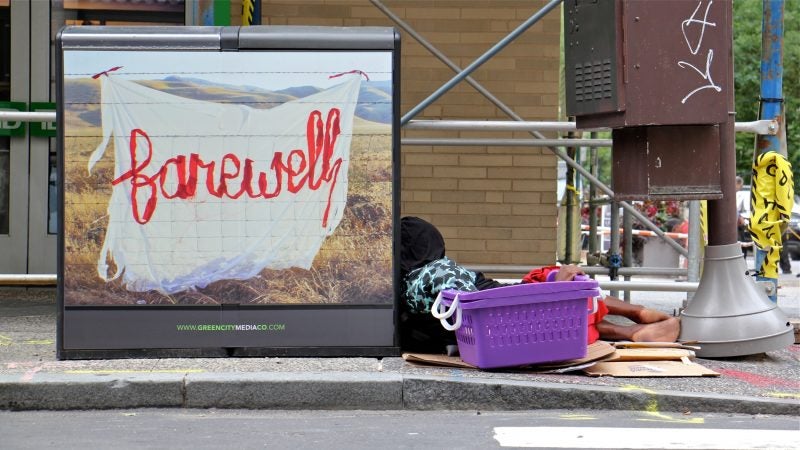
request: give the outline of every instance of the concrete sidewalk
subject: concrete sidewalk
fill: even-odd
[[[697,359],[700,364],[721,374],[714,378],[594,378],[579,374],[538,374],[510,371],[487,371],[411,365],[398,357],[374,358],[190,358],[57,361],[55,357],[56,313],[55,289],[0,288],[0,409],[84,409],[162,407],[284,409],[316,409],[509,410],[571,408],[645,410],[652,412],[722,412],[726,413],[800,415],[800,344],[763,354],[723,359]],[[792,275],[780,275],[779,305],[790,318],[797,318],[800,311],[800,279]],[[632,302],[671,312],[681,306],[685,293],[633,292]]]

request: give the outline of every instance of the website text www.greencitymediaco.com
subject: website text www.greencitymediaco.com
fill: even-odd
[[[273,332],[278,332],[285,331],[287,325],[279,323],[273,324],[176,324],[177,331],[191,331],[214,332],[254,331]]]

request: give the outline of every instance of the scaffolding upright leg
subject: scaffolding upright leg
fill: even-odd
[[[618,280],[618,270],[621,265],[621,260],[619,252],[620,240],[620,235],[619,230],[620,226],[619,213],[619,202],[612,202],[610,206],[610,243],[609,254],[610,276],[610,280],[614,281]],[[619,295],[619,291],[613,290],[610,292],[611,296],[618,297]]]
[[[627,210],[623,210],[623,246],[624,244],[622,267],[631,267],[633,259],[632,250],[632,216]],[[627,303],[631,301],[631,292],[627,289],[624,293],[624,299]],[[631,279],[630,275],[624,275],[624,281],[630,281]]]
[[[589,238],[588,255],[594,255],[598,252],[597,237],[597,229],[598,225],[597,214],[597,207],[596,203],[597,191],[596,185],[590,182],[588,204],[590,213],[589,216]],[[598,153],[595,151],[590,154],[590,166],[591,174],[596,178],[599,170],[598,168],[599,160]],[[591,132],[589,137],[593,139],[596,138],[596,132]]]
[[[700,278],[700,260],[704,243],[704,238],[702,235],[702,231],[700,215],[700,203],[697,199],[689,202],[689,229],[688,246],[689,252],[687,272],[687,281],[692,282],[698,282]],[[683,304],[684,309],[694,296],[694,292],[687,292],[687,297]]]

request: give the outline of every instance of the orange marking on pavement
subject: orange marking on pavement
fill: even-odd
[[[748,372],[729,369],[717,369],[717,371],[724,375],[744,381],[752,385],[761,387],[778,386],[782,386],[796,389],[800,389],[800,381],[790,380],[756,374]]]

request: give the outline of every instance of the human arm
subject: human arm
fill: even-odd
[[[585,275],[581,268],[575,265],[570,264],[562,266],[556,273],[553,281],[570,281],[574,279],[578,275]]]
[[[563,266],[547,266],[531,270],[523,279],[523,283],[530,283],[560,281],[569,281],[574,279],[576,275],[583,275],[584,273],[580,267],[573,265],[567,265]]]

